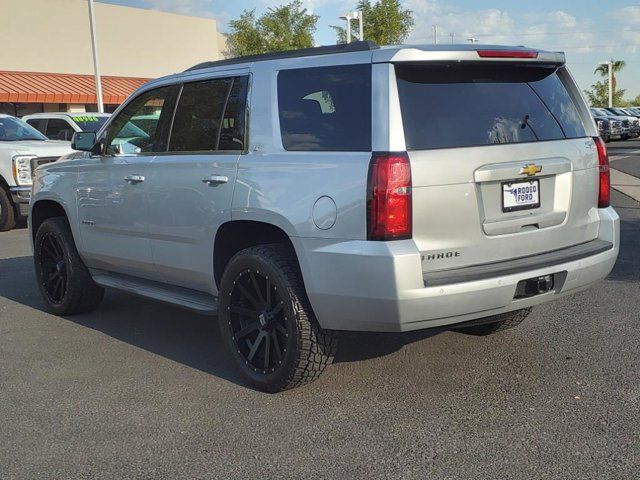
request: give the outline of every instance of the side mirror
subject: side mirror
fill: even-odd
[[[97,142],[96,132],[74,132],[71,143],[71,148],[75,150],[84,151],[94,153],[98,153],[99,148],[99,144]]]

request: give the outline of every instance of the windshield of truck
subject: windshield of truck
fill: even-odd
[[[85,116],[76,116],[72,117],[74,122],[80,127],[81,131],[93,132],[97,132],[108,119],[108,116],[97,116],[87,115]]]
[[[0,117],[0,141],[12,141],[35,140],[39,140],[44,141],[48,139],[45,136],[33,127],[19,119],[12,117]]]

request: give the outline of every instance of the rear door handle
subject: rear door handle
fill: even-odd
[[[143,182],[144,182],[145,178],[144,176],[140,175],[129,175],[124,178],[125,181],[133,185]]]
[[[230,179],[226,176],[222,175],[211,175],[202,179],[202,182],[207,184],[211,186],[227,183]]]

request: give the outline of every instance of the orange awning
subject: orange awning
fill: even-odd
[[[20,72],[0,71],[0,102],[49,103],[64,103],[93,104],[97,103],[94,78],[92,75]],[[150,79],[125,77],[102,76],[103,102],[107,104],[120,104],[134,91]]]

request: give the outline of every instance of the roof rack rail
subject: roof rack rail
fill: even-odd
[[[381,48],[376,44],[369,41],[357,41],[352,43],[317,47],[268,53],[256,55],[244,56],[216,61],[203,62],[184,71],[187,72],[206,68],[246,63],[261,61],[312,56],[333,54],[375,50]]]

